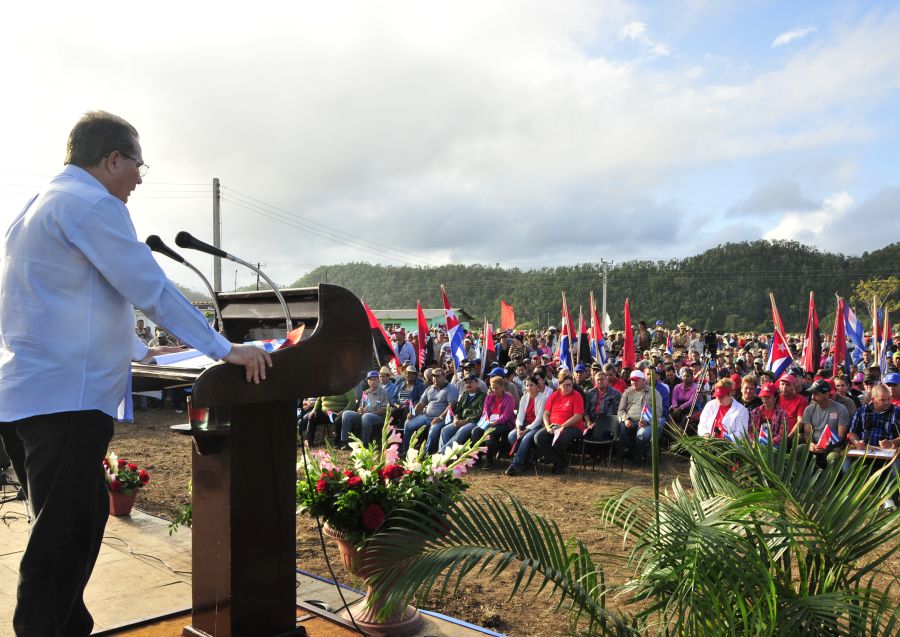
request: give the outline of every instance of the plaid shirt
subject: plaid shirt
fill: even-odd
[[[850,432],[858,436],[860,440],[871,446],[878,446],[880,441],[900,437],[900,408],[891,405],[884,413],[877,413],[870,402],[858,410],[851,421]]]

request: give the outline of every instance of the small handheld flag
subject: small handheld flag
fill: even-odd
[[[830,445],[838,443],[839,439],[836,433],[831,430],[830,426],[826,425],[816,445],[817,448],[822,449],[826,449]]]
[[[671,336],[671,332],[667,337],[665,349],[665,353],[669,354],[671,356],[673,353],[672,334]]]
[[[653,418],[652,416],[652,412],[649,405],[645,404],[641,411],[641,422],[652,423]]]
[[[326,414],[330,422],[330,423],[334,423],[335,417],[333,410],[327,409],[326,410]]]
[[[769,428],[768,424],[766,424],[761,426],[758,439],[759,444],[765,445],[769,445]]]
[[[444,420],[445,424],[449,425],[453,423],[454,417],[452,405],[451,404],[448,408],[447,413]]]

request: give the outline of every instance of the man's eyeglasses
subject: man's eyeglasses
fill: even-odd
[[[120,151],[119,151],[122,156],[128,159],[135,161],[136,163],[139,174],[142,178],[146,176],[149,170],[149,166],[143,162]]]

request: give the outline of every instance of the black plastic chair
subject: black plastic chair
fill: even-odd
[[[580,462],[582,467],[586,466],[585,461],[588,449],[592,448],[597,451],[591,453],[592,464],[591,469],[595,469],[600,447],[607,446],[608,452],[606,463],[610,467],[613,448],[618,440],[619,422],[617,415],[602,415],[597,418],[592,428],[586,430],[581,442],[581,458]]]

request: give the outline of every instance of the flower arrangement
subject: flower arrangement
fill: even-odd
[[[392,428],[384,427],[380,449],[373,443],[366,447],[355,437],[351,435],[349,464],[342,468],[333,449],[305,452],[307,461],[298,463],[297,499],[299,511],[319,516],[331,527],[342,532],[347,540],[358,546],[377,532],[391,512],[399,508],[425,502],[439,511],[444,511],[460,497],[467,485],[461,479],[486,449],[480,446],[484,438],[461,445],[453,444],[442,453],[430,454],[415,448],[421,429],[413,438],[406,456],[401,458],[399,452],[401,434]]]
[[[134,463],[129,463],[124,459],[117,456],[114,452],[109,452],[103,462],[107,491],[115,493],[122,492],[128,496],[135,490],[142,488],[150,481],[149,473],[145,470],[141,469]]]

